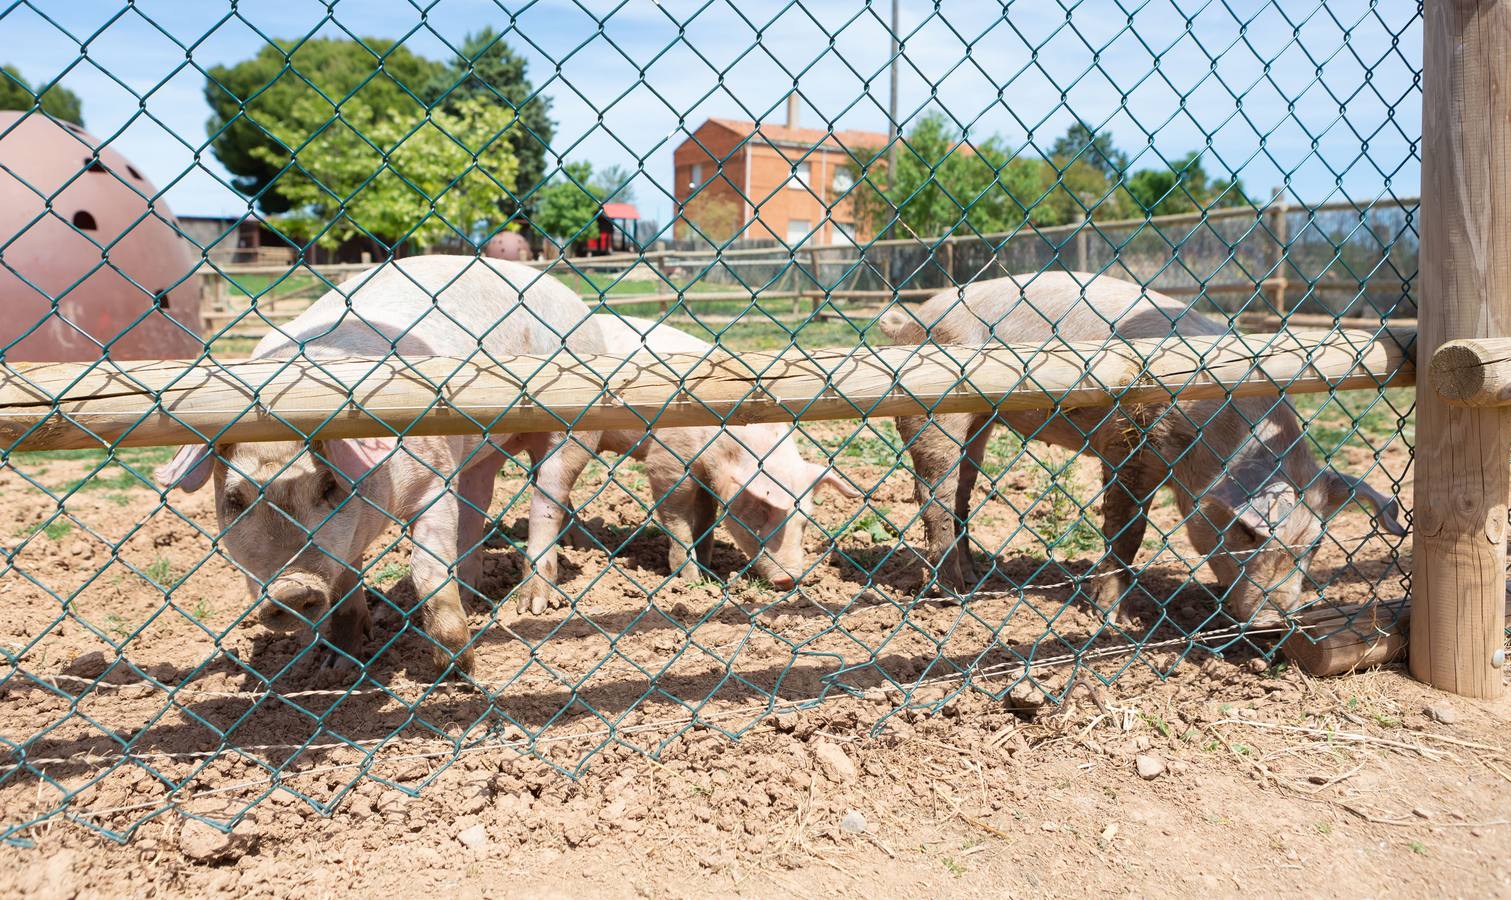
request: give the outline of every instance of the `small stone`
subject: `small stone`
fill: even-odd
[[[814,745],[813,753],[823,774],[832,782],[844,784],[858,779],[858,768],[842,748],[830,742],[821,740]]]
[[[1431,719],[1445,725],[1451,725],[1457,721],[1457,711],[1447,700],[1441,700],[1428,706],[1425,710],[1425,714]]]
[[[1417,817],[1426,820],[1433,818],[1433,811],[1423,806],[1419,806],[1412,809],[1412,814]]]
[[[89,547],[83,540],[76,540],[69,545],[69,554],[74,557],[78,557],[83,556],[88,553]]]
[[[1117,823],[1111,823],[1106,826],[1101,834],[1101,840],[1105,843],[1111,842],[1115,837],[1119,831],[1119,827]]]
[[[95,679],[103,675],[108,667],[108,659],[102,651],[92,651],[76,657],[65,669],[65,673],[78,678]]]
[[[1245,664],[1249,672],[1256,674],[1262,674],[1268,671],[1270,667],[1269,661],[1262,657],[1258,657],[1250,660]]]
[[[197,862],[212,863],[231,860],[241,855],[243,843],[229,834],[197,820],[187,820],[180,832],[179,839],[180,849],[186,857]]]
[[[1059,830],[1059,826],[1055,822],[1046,821],[1041,823],[1041,830],[1047,832],[1055,832]]]
[[[1136,768],[1139,776],[1145,780],[1151,780],[1158,777],[1165,772],[1166,766],[1162,759],[1151,755],[1138,755],[1136,759]]]
[[[869,824],[862,813],[857,810],[851,809],[845,813],[840,822],[840,828],[844,831],[859,834],[865,834],[869,829]]]
[[[462,844],[473,851],[481,851],[485,849],[488,843],[488,837],[486,829],[483,825],[477,824],[462,830],[456,835],[456,839]]]

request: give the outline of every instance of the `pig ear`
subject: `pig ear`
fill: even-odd
[[[154,477],[159,486],[165,489],[178,487],[188,492],[195,492],[205,484],[211,471],[214,458],[213,447],[209,445],[187,445],[180,448],[171,460],[155,469]]]
[[[854,487],[831,467],[815,465],[817,475],[812,488],[815,492],[821,488],[828,487],[848,499],[857,499],[863,496],[862,492]]]
[[[731,470],[720,470],[715,490],[726,504],[741,496],[759,501],[777,510],[792,510],[796,504],[796,497],[758,468],[752,459],[749,464],[736,466]]]
[[[317,453],[329,464],[339,471],[353,484],[357,484],[374,468],[385,462],[397,447],[397,438],[360,438],[323,441],[317,448]]]
[[[1260,541],[1270,537],[1295,508],[1299,499],[1296,489],[1290,484],[1283,482],[1275,482],[1266,486],[1256,494],[1234,507],[1234,520],[1250,530]]]
[[[1326,500],[1324,504],[1325,515],[1330,516],[1351,500],[1357,500],[1372,509],[1376,526],[1395,536],[1403,536],[1408,532],[1399,519],[1399,504],[1395,499],[1376,490],[1361,478],[1353,478],[1345,475],[1332,468],[1328,468],[1323,476]]]

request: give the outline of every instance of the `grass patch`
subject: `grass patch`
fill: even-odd
[[[159,586],[170,589],[181,580],[175,576],[175,571],[170,560],[164,556],[160,556],[142,570],[146,576]]]
[[[105,631],[123,642],[130,638],[133,630],[131,624],[119,614],[111,613],[105,617],[104,626]]]
[[[1329,457],[1349,445],[1384,448],[1399,434],[1409,446],[1415,444],[1414,411],[1414,388],[1390,388],[1380,392],[1360,391],[1296,395],[1290,399],[1305,428],[1308,440],[1319,455]]]
[[[887,544],[900,537],[900,533],[887,517],[889,510],[885,507],[868,507],[858,515],[838,534],[833,536],[838,538],[857,533],[865,533],[877,544]]]
[[[410,565],[394,562],[387,562],[369,575],[373,583],[380,587],[388,587],[410,574]]]
[[[25,526],[18,530],[18,537],[27,538],[40,533],[53,541],[58,541],[72,531],[73,525],[68,519],[56,517],[47,521]]]

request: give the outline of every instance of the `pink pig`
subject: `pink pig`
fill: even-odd
[[[772,423],[718,428],[713,426],[604,432],[599,449],[627,455],[645,463],[657,517],[669,538],[669,566],[672,573],[695,579],[711,565],[713,527],[721,520],[738,547],[752,562],[753,571],[779,589],[791,589],[808,568],[803,544],[806,526],[813,513],[813,494],[825,486],[850,499],[862,494],[828,466],[807,462],[800,454],[791,427]],[[713,346],[665,324],[611,314],[594,315],[608,352],[615,355],[685,353],[704,356],[714,351]]]
[[[394,522],[410,529],[412,577],[423,604],[422,623],[438,673],[473,670],[471,636],[461,604],[463,587],[476,592],[481,573],[481,546],[495,479],[506,454],[529,453],[538,479],[529,519],[528,552],[534,571],[520,587],[521,607],[543,612],[556,591],[557,541],[567,521],[566,495],[553,496],[549,485],[573,483],[596,448],[597,435],[534,434],[495,437],[462,436],[226,444],[186,447],[155,473],[160,485],[196,491],[213,476],[221,548],[241,571],[267,625],[287,629],[306,624],[326,628],[327,665],[357,661],[372,624],[361,584],[364,553]],[[426,356],[474,357],[602,351],[599,333],[575,292],[540,272],[517,263],[460,256],[428,256],[395,261],[357,275],[325,294],[292,322],[264,338],[253,351],[253,358],[322,360],[347,357]]]

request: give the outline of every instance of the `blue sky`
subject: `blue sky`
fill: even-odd
[[[146,170],[179,214],[241,213],[247,203],[213,177],[224,173],[205,144],[204,76],[197,68],[249,58],[270,37],[303,35],[402,37],[415,52],[443,60],[468,32],[492,25],[529,59],[532,78],[553,101],[558,130],[553,149],[565,159],[645,168],[635,186],[644,213],[665,222],[670,214],[671,150],[709,115],[783,121],[785,97],[797,77],[805,126],[886,130],[889,0],[808,0],[804,3],[651,1],[499,3],[476,0],[336,0],[246,0],[235,7],[209,0],[140,0],[131,7],[104,0],[0,5],[0,61],[15,64],[33,85],[56,77],[81,96],[87,127]],[[898,104],[904,119],[941,106],[981,139],[998,132],[1033,156],[1078,117],[1108,131],[1142,168],[1210,145],[1207,171],[1239,174],[1255,197],[1290,180],[1292,195],[1306,202],[1413,195],[1419,183],[1420,96],[1413,84],[1421,55],[1416,3],[1403,0],[1281,0],[1277,3],[1193,0],[1085,0],[1067,9],[1052,0],[902,0],[902,31],[907,35]]]

